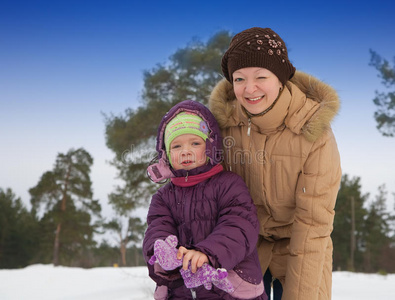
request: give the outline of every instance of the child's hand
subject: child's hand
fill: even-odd
[[[177,257],[177,259],[181,259],[184,255],[183,262],[183,269],[186,270],[188,269],[189,261],[191,262],[191,269],[192,273],[196,273],[198,267],[199,269],[204,263],[208,263],[209,261],[207,255],[199,251],[195,250],[189,250],[184,247],[181,246],[178,250]]]

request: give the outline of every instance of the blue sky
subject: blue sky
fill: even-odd
[[[367,3],[356,1],[235,1],[15,1],[2,0],[0,6],[0,188],[10,187],[29,207],[28,189],[36,185],[44,172],[52,169],[57,153],[65,153],[71,148],[84,147],[95,159],[92,174],[94,196],[101,201],[105,214],[110,212],[107,206],[107,197],[117,183],[115,169],[108,164],[114,155],[105,145],[103,114],[121,114],[128,108],[138,108],[143,84],[143,71],[151,69],[158,63],[165,63],[178,48],[185,47],[195,36],[204,42],[219,30],[228,30],[235,33],[253,26],[270,27],[278,33],[287,44],[290,59],[297,69],[312,74],[337,89],[342,102],[341,110],[333,124],[342,160],[343,173],[361,177],[363,192],[370,192],[373,199],[379,185],[385,183],[390,194],[395,192],[395,138],[383,138],[375,128],[373,99],[375,90],[383,90],[375,69],[369,66],[370,48],[392,62],[395,53],[395,26],[393,1],[378,1]],[[389,194],[391,208],[394,198]]]

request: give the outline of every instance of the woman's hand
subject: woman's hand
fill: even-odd
[[[199,251],[186,249],[186,248],[181,246],[178,251],[177,255],[177,259],[181,259],[184,255],[183,262],[183,269],[186,270],[188,269],[189,261],[191,262],[191,269],[192,273],[196,273],[198,267],[199,269],[204,263],[208,263],[209,261],[207,255]]]

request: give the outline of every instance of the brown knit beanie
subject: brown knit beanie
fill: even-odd
[[[249,67],[259,67],[268,69],[277,76],[280,81],[284,84],[294,75],[296,69],[291,63],[288,58],[287,49],[283,40],[274,31],[269,28],[254,27],[254,28],[247,29],[235,35],[232,39],[229,47],[222,59],[222,70],[224,75],[229,82],[233,84],[232,73],[239,69]]]

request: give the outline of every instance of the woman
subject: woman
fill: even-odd
[[[225,146],[225,166],[240,175],[245,180],[257,209],[260,223],[260,235],[258,243],[258,252],[262,270],[265,275],[265,289],[269,295],[266,284],[270,287],[271,280],[278,279],[283,287],[275,291],[275,297],[285,299],[331,299],[332,258],[333,248],[330,235],[333,228],[334,208],[341,177],[340,160],[336,142],[330,124],[339,109],[339,98],[332,88],[315,78],[295,70],[289,59],[284,41],[272,29],[255,27],[243,31],[234,36],[222,60],[222,70],[225,78],[217,84],[210,97],[209,105],[220,126]]]

